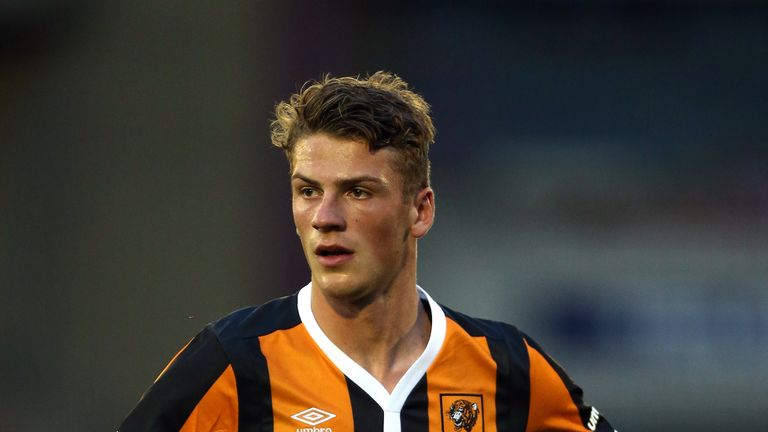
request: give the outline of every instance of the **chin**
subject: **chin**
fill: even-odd
[[[313,285],[317,287],[320,292],[330,297],[337,298],[344,298],[354,296],[354,293],[358,291],[353,283],[352,284],[348,277],[340,275],[324,275],[313,280]]]
[[[326,296],[336,300],[351,302],[357,302],[366,297],[369,293],[366,285],[354,280],[347,275],[334,274],[324,275],[319,277],[313,278],[313,285]]]

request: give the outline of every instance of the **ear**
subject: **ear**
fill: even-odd
[[[411,220],[412,222],[410,232],[412,236],[418,239],[425,236],[433,224],[435,215],[435,201],[434,192],[430,187],[426,187],[418,192],[415,196],[411,210]]]

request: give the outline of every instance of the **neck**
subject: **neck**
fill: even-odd
[[[312,311],[320,327],[329,339],[346,354],[378,380],[388,391],[392,391],[400,379],[425,349],[429,338],[431,326],[427,313],[422,306],[416,286],[414,273],[413,279],[383,290],[362,302],[351,302],[325,295],[322,291],[313,287],[312,294]]]

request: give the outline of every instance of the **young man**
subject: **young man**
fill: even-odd
[[[417,242],[432,226],[435,214],[435,194],[430,187],[428,150],[435,133],[427,104],[398,77],[380,71],[364,79],[325,77],[277,106],[271,141],[285,151],[290,165],[294,222],[311,272],[311,282],[294,295],[233,313],[207,326],[170,363],[122,425],[120,431],[174,431],[451,432],[613,431],[598,411],[582,403],[581,391],[529,337],[507,324],[471,318],[441,306],[416,284]]]

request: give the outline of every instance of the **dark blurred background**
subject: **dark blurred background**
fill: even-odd
[[[274,104],[320,74],[363,74],[386,68],[401,75],[432,103],[439,138],[431,153],[439,216],[435,228],[421,244],[419,281],[438,301],[474,314],[515,323],[539,340],[586,390],[586,397],[622,431],[763,430],[768,384],[768,8],[760,3],[725,1],[621,1],[457,2],[449,6],[434,2],[165,1],[9,0],[0,3],[0,432],[114,430],[172,355],[205,324],[231,310],[295,291],[309,279],[292,226],[286,160],[269,142],[268,123]]]

